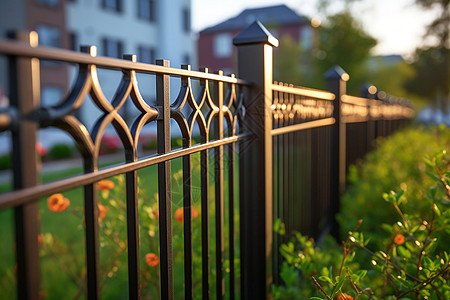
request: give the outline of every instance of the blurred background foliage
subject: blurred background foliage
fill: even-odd
[[[405,58],[398,56],[373,56],[373,50],[378,41],[367,32],[358,18],[353,13],[351,8],[353,3],[362,0],[342,0],[341,10],[337,12],[331,12],[329,0],[320,0],[318,4],[318,11],[325,16],[323,22],[314,31],[315,37],[312,49],[306,49],[289,38],[281,37],[280,48],[275,51],[274,64],[274,78],[279,81],[321,89],[326,87],[323,74],[334,65],[338,64],[351,76],[348,85],[348,94],[359,95],[361,86],[369,82],[389,94],[401,97],[406,97],[412,100],[417,108],[428,106],[444,110],[448,109],[450,100],[450,44],[449,40],[450,20],[450,9],[448,0],[415,0],[414,4],[424,8],[436,11],[436,18],[428,26],[423,44],[409,57]]]

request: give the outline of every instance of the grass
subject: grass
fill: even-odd
[[[83,213],[83,188],[77,188],[63,193],[72,203],[65,212],[55,213],[48,210],[46,199],[39,199],[40,224],[44,242],[40,249],[40,258],[42,281],[41,288],[47,299],[84,299],[86,270],[85,263],[85,243]],[[116,186],[111,192],[99,192],[99,199],[102,204],[108,206],[109,210],[105,219],[100,221],[99,239],[100,243],[101,296],[106,299],[122,299],[128,297],[126,238],[125,192],[123,176],[112,178]],[[159,267],[150,267],[145,262],[145,255],[150,252],[159,253],[158,222],[153,213],[157,208],[157,166],[149,166],[138,171],[139,182],[139,207],[140,229],[141,292],[145,299],[159,296]],[[0,238],[8,247],[3,247],[0,251],[0,290],[2,290],[2,297],[15,298],[14,270],[14,245],[13,209],[8,209],[0,212]],[[184,297],[184,273],[183,224],[173,220],[173,231],[174,291],[176,299]],[[215,292],[215,247],[214,162],[211,156],[210,161],[209,197],[210,233],[210,290],[212,296]],[[201,298],[201,216],[193,220],[193,236],[194,298]],[[182,206],[182,159],[174,159],[172,163],[172,213]],[[224,171],[225,209],[224,236],[225,244],[224,263],[226,286],[229,287],[228,234],[228,179],[226,162]],[[193,154],[192,159],[192,192],[193,206],[201,210],[199,154]],[[81,168],[43,175],[42,182],[47,182],[81,173]],[[236,200],[234,218],[236,237],[239,223],[238,205]],[[239,257],[239,242],[236,238],[235,257]],[[0,192],[9,190],[9,186],[1,186]],[[236,277],[240,266],[236,264]]]

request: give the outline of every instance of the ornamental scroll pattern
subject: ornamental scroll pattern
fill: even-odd
[[[273,103],[271,107],[274,123],[274,128],[276,128],[298,124],[310,121],[332,117],[333,111],[333,105],[332,101],[299,94],[297,94],[275,90],[273,92]],[[275,85],[292,88],[295,86],[281,83],[275,83]]]
[[[39,108],[36,113],[36,117],[42,127],[54,126],[66,131],[74,138],[89,169],[93,170],[97,169],[101,141],[107,127],[112,124],[123,145],[126,162],[137,161],[137,148],[140,134],[145,125],[162,117],[162,107],[152,106],[141,96],[135,69],[122,69],[122,77],[113,97],[109,101],[104,94],[98,79],[97,66],[93,64],[80,64],[75,82],[68,96],[55,106]],[[204,79],[193,74],[192,78],[199,80],[198,96],[194,96],[193,89],[190,76],[180,76],[181,85],[178,95],[170,106],[170,118],[175,120],[180,129],[183,139],[183,148],[190,147],[195,124],[197,124],[201,137],[201,142],[208,142],[210,130],[214,119],[223,114],[228,130],[227,135],[232,136],[236,134],[235,130],[239,112],[243,111],[242,104],[242,95],[237,100],[236,83],[228,83],[226,94],[223,88],[219,90],[217,81]],[[74,114],[82,105],[89,93],[95,105],[102,111],[102,115],[97,119],[90,133]],[[124,118],[118,113],[121,108],[129,98],[141,114],[130,124],[127,124]],[[216,96],[224,98],[223,104],[220,108],[214,96],[212,97],[210,80],[215,83],[214,91]],[[82,48],[82,52],[95,56],[96,50],[94,46]],[[125,55],[123,59],[136,62],[136,55]],[[190,72],[190,66],[185,65],[181,68]],[[204,68],[201,73],[208,74],[208,69]],[[234,74],[224,78],[234,78]],[[169,68],[166,75],[170,75]],[[223,75],[220,71],[219,75]],[[183,109],[187,107],[191,109]]]

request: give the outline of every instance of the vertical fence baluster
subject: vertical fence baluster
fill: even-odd
[[[129,295],[130,299],[140,299],[140,270],[139,247],[139,230],[138,207],[138,200],[137,171],[126,172],[126,184],[127,214],[127,232],[128,254],[128,261]]]
[[[13,183],[14,189],[18,190],[37,185],[38,181],[38,164],[36,150],[38,124],[29,119],[29,114],[39,106],[40,98],[39,60],[35,58],[23,57],[10,57],[11,99],[11,105],[18,110],[20,119],[12,130],[12,139]],[[15,220],[17,275],[17,299],[39,299],[40,281],[38,234],[39,225],[38,216],[38,201],[33,201],[26,204],[16,207],[14,211]],[[15,36],[18,40],[26,43],[32,47],[37,47],[38,37],[36,32],[19,32]]]
[[[191,165],[191,155],[184,155],[183,158],[183,199],[184,221],[184,265],[185,287],[185,299],[193,299],[193,265],[192,258],[193,260],[192,247],[192,183],[191,176],[192,172]],[[186,148],[190,146],[191,143],[190,136],[188,140],[183,139],[184,147]]]
[[[87,293],[88,299],[100,299],[99,274],[99,252],[98,229],[98,208],[97,204],[98,202],[96,190],[93,184],[89,184],[84,186],[84,190],[85,220],[86,226],[85,232],[86,236],[86,252],[87,274]],[[85,174],[90,173],[95,170],[93,161],[85,161]]]
[[[334,103],[333,116],[336,122],[333,126],[331,148],[333,151],[331,162],[331,175],[334,180],[332,181],[330,189],[331,193],[331,201],[329,219],[331,223],[330,233],[337,240],[339,240],[339,228],[335,216],[339,212],[340,202],[340,196],[345,187],[345,180],[346,158],[345,160],[346,151],[345,147],[346,143],[346,132],[345,125],[341,119],[341,97],[346,94],[346,82],[349,78],[349,76],[340,66],[335,66],[325,73],[325,77],[327,81],[328,90],[335,95]]]
[[[280,204],[280,167],[279,160],[280,156],[279,149],[279,143],[280,135],[272,137],[273,147],[272,149],[273,153],[273,181],[274,185],[273,188],[273,214],[274,220],[281,219],[283,222],[282,215],[282,210]],[[278,250],[281,243],[281,237],[279,234],[275,233],[273,237],[274,241],[274,260],[273,271],[274,279],[273,277],[274,284],[280,284],[279,271],[279,264],[281,256]],[[279,119],[278,114],[276,107],[278,103],[279,91],[273,91],[273,106],[272,115],[273,119],[272,128],[278,128]]]
[[[129,299],[140,299],[140,259],[139,246],[140,242],[139,237],[139,225],[138,202],[138,194],[137,171],[126,172],[126,181],[127,225],[128,262],[128,273]],[[126,159],[127,163],[133,162],[137,162],[137,145],[133,144],[131,149],[127,149],[126,154]],[[136,55],[124,55],[124,59],[136,62]]]
[[[171,168],[171,161],[168,160],[158,164],[158,180],[159,212],[160,256],[161,292],[161,299],[173,299],[173,262],[172,239],[172,205]],[[157,150],[159,154],[169,153],[171,148],[170,123],[170,75],[158,73],[156,76],[157,103],[159,110],[159,115],[157,121]],[[168,60],[157,60],[157,64],[166,67],[171,66]]]
[[[235,142],[228,145],[228,182],[229,186],[228,189],[229,201],[228,205],[229,215],[229,244],[230,278],[230,300],[235,299],[235,266],[234,262],[235,254],[234,247],[235,249],[234,224],[234,208],[235,190],[235,186],[234,182],[235,178]],[[235,124],[232,124],[231,129],[229,126],[229,136],[235,136]]]
[[[84,204],[85,220],[86,250],[87,280],[87,295],[88,299],[100,299],[100,286],[99,263],[99,248],[98,225],[98,199],[95,184],[89,184],[84,186]],[[86,153],[83,161],[84,165],[84,173],[86,174],[91,173],[97,170],[98,154],[91,151],[89,156]],[[80,51],[95,57],[97,51],[95,46],[82,46]]]
[[[223,191],[224,193],[223,180],[224,177],[223,172],[223,146],[214,147],[215,171],[215,209],[216,227],[215,231],[216,235],[216,287],[217,299],[223,299],[225,292],[225,280],[223,274],[224,250],[224,234],[223,230],[224,220],[224,204]],[[223,82],[219,81],[215,83],[215,96],[216,105],[219,107],[219,111],[214,123],[214,137],[217,141],[223,139],[223,116],[224,118],[223,109]],[[223,71],[219,71],[219,75],[223,75]]]
[[[200,154],[201,198],[201,225],[202,247],[202,299],[209,299],[210,295],[209,290],[209,275],[210,271],[209,254],[209,205],[208,201],[209,181],[209,167],[208,150],[202,150]],[[201,143],[206,143],[210,140],[208,137],[209,133],[207,128],[204,133],[206,134],[201,136]],[[208,90],[208,80],[202,79],[199,84]],[[203,67],[200,71],[207,73],[208,69]]]
[[[209,256],[209,207],[208,203],[209,179],[209,169],[208,150],[204,150],[200,152],[201,168],[201,214],[202,256],[202,299],[209,299],[209,275],[210,271]],[[208,138],[202,136],[202,143],[206,143]]]
[[[192,179],[191,154],[183,156],[182,160],[183,180],[183,210],[184,222],[183,226],[184,230],[184,269],[185,291],[185,299],[188,300],[193,298],[193,258],[192,235]],[[189,148],[191,145],[191,132],[188,137],[183,137],[183,148]],[[189,77],[181,77],[181,84],[184,86],[189,86]],[[182,69],[189,70],[191,69],[190,65],[182,65]]]

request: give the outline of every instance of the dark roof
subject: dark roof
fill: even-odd
[[[237,16],[229,19],[223,22],[203,30],[200,32],[209,32],[242,29],[248,26],[256,20],[258,20],[266,26],[277,25],[282,25],[308,22],[307,18],[303,16],[300,16],[295,12],[285,5],[276,5],[278,6],[262,7],[263,8],[246,9]]]

